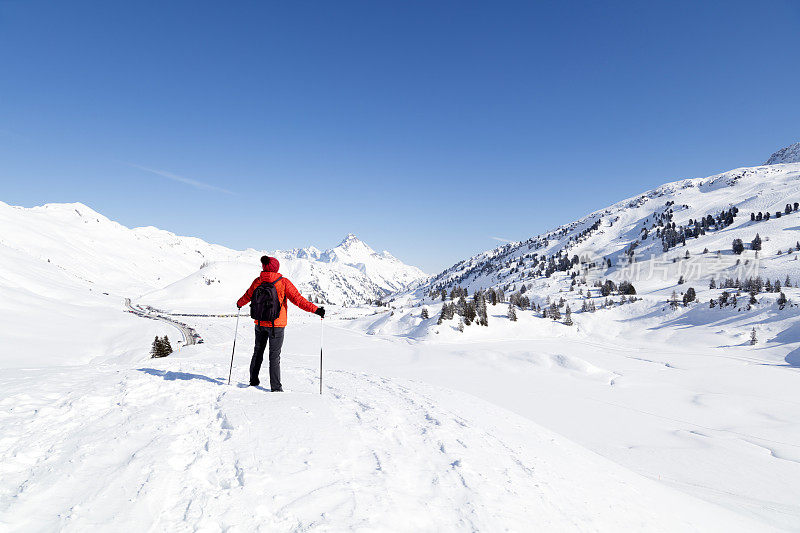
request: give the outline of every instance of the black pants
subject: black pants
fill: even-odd
[[[267,343],[269,342],[269,365],[270,385],[272,390],[281,391],[282,387],[280,379],[280,355],[284,337],[284,327],[267,327],[255,325],[255,343],[254,352],[250,366],[250,384],[257,384],[260,382],[258,377]]]

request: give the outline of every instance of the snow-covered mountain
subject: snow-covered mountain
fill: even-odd
[[[384,298],[393,293],[413,286],[428,278],[426,274],[416,267],[406,265],[387,252],[377,253],[351,233],[336,247],[323,251],[312,247],[289,250],[264,252],[278,258],[281,263],[281,273],[293,282],[301,293],[313,301],[346,305],[363,304]],[[143,295],[138,301],[156,308],[174,312],[213,313],[230,311],[231,307],[258,274],[260,252],[253,254],[251,250],[244,259],[211,262],[182,279],[163,288]]]
[[[790,163],[796,163],[800,162],[800,142],[798,142],[781,149],[772,154],[768,160],[763,164],[768,165]]]
[[[283,272],[294,281],[303,294],[325,301],[352,304],[377,299],[426,278],[422,270],[404,264],[387,252],[377,253],[353,235],[349,235],[338,246],[323,252],[310,248],[274,252],[251,249],[240,251],[209,243],[197,238],[180,236],[152,227],[128,228],[111,220],[82,204],[52,204],[31,208],[16,207],[0,202],[0,255],[13,252],[36,264],[45,263],[68,278],[96,291],[134,297],[151,293],[155,302],[171,308],[181,308],[180,302],[169,300],[178,296],[204,302],[214,282],[231,288],[224,305],[229,307],[246,287],[259,272],[259,257],[265,253],[281,258]],[[175,295],[170,287],[179,289]]]
[[[509,243],[466,259],[432,277],[417,290],[417,294],[461,286],[471,291],[493,287],[511,291],[519,290],[523,285],[541,300],[558,292],[570,291],[573,279],[631,281],[640,289],[655,291],[674,288],[679,277],[707,287],[711,278],[760,276],[783,281],[787,275],[800,282],[800,270],[794,256],[800,236],[800,162],[736,169],[713,176],[672,182],[589,214],[582,218],[521,242]],[[742,256],[732,252],[732,242],[740,238],[746,245]],[[757,233],[762,240],[759,255],[749,249]]]
[[[348,292],[344,287],[340,287],[338,296],[332,287],[320,287],[321,279],[317,277],[318,282],[316,291],[350,303],[379,298],[389,293],[398,291],[426,279],[427,275],[417,267],[406,265],[387,251],[377,252],[351,232],[335,247],[321,252],[313,247],[283,251],[279,250],[271,253],[282,260],[291,262],[303,259],[320,263],[329,269],[336,269],[350,267],[360,271],[366,278],[365,285],[373,285],[372,289],[358,293]]]

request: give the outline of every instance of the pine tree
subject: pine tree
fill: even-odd
[[[487,304],[485,295],[482,291],[475,296],[476,305],[477,321],[478,325],[488,326],[488,319]]]
[[[514,322],[518,321],[517,320],[517,317],[514,305],[510,303],[508,309],[507,315],[510,320]]]
[[[711,278],[709,285],[709,289],[716,289],[716,282],[714,278]]]
[[[160,338],[156,336],[152,344],[151,351],[151,358],[158,358],[165,357],[174,352],[167,336]]]
[[[155,358],[162,357],[161,352],[160,344],[160,340],[158,336],[156,336],[152,344],[151,351],[151,358]]]
[[[720,307],[725,307],[728,303],[729,294],[728,291],[723,291],[720,295],[719,299],[719,303]]]
[[[429,318],[429,313],[427,308],[423,307],[422,311],[421,312],[421,318],[424,320]]]
[[[757,343],[757,339],[755,327],[753,327],[751,331],[750,340],[750,345],[754,345]]]
[[[166,356],[172,353],[173,353],[173,349],[168,338],[169,337],[165,335],[162,340],[162,343],[164,351],[164,356]]]
[[[762,240],[759,235],[758,232],[755,237],[751,243],[751,249],[756,251],[761,250],[762,246]]]
[[[675,290],[673,290],[669,303],[672,309],[676,309],[678,306],[678,296]]]
[[[572,326],[573,325],[571,309],[570,309],[569,305],[567,305],[565,311],[564,324],[568,326]]]
[[[689,287],[684,294],[683,298],[683,302],[684,306],[688,306],[688,303],[695,301],[696,297],[696,290],[691,287]]]
[[[780,309],[782,310],[785,306],[787,304],[787,300],[786,295],[782,292],[780,292],[779,299],[778,297],[777,303]]]
[[[471,301],[467,304],[465,312],[463,317],[464,319],[465,325],[470,325],[475,319],[477,315],[475,303]]]
[[[739,255],[744,251],[744,246],[742,240],[737,238],[733,240],[732,249],[734,254]]]
[[[456,305],[455,303],[455,308],[456,314],[461,315],[459,316],[464,316],[466,312],[467,304],[465,299],[463,295],[461,295],[458,299]]]

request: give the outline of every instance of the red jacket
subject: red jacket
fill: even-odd
[[[254,321],[258,325],[268,327],[285,327],[287,324],[287,318],[288,312],[287,300],[294,304],[305,311],[314,313],[318,307],[304,298],[288,278],[282,277],[275,285],[278,296],[281,303],[281,310],[278,319],[273,322],[265,321]],[[237,302],[237,306],[242,307],[250,302],[254,291],[264,281],[274,282],[280,277],[280,273],[264,271],[255,279],[247,291]]]

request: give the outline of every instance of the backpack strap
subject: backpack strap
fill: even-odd
[[[284,287],[284,296],[283,305],[281,306],[286,306],[287,296],[286,287]],[[279,275],[279,279],[278,277],[273,283],[276,283],[282,279],[283,279],[283,275]]]
[[[279,274],[279,276],[275,281],[271,282],[275,287],[277,283],[277,282],[284,278],[283,277],[283,276]],[[283,303],[281,307],[285,306],[286,304],[286,290],[284,286],[284,298]],[[273,321],[272,324],[272,333],[274,339],[275,325],[275,321]]]

